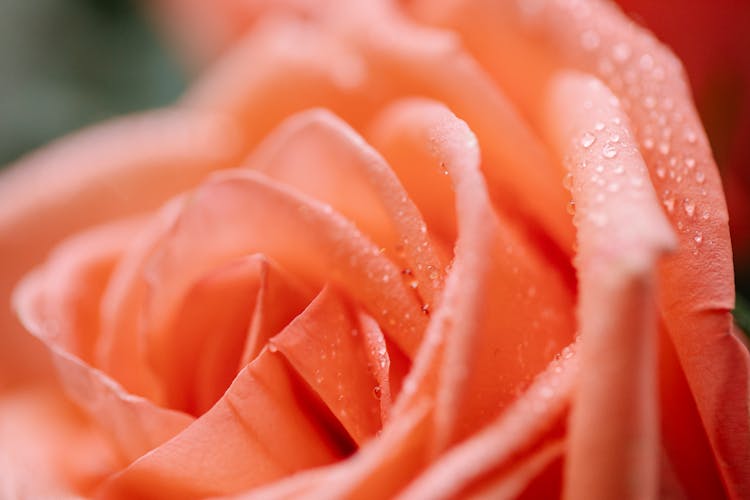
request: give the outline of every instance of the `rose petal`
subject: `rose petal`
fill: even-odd
[[[565,253],[572,249],[573,232],[563,210],[566,202],[564,191],[556,179],[560,176],[560,169],[520,115],[512,101],[508,99],[450,33],[430,29],[412,22],[387,2],[346,2],[346,8],[337,4],[327,13],[334,28],[340,30],[347,41],[360,47],[372,69],[373,86],[377,89],[387,89],[395,98],[419,95],[442,102],[467,123],[483,146],[483,168],[492,197],[505,208],[514,209],[530,223],[540,225]],[[537,195],[528,196],[531,191]]]
[[[336,293],[326,287],[311,304],[303,316],[294,321],[270,342],[270,348],[282,353],[298,373],[319,396],[341,423],[356,444],[360,445],[375,435],[381,427],[380,405],[374,391],[381,391],[373,375],[364,334],[360,331],[353,313]]]
[[[405,401],[412,399],[416,388],[423,394],[433,394],[437,397],[435,446],[437,450],[467,436],[497,415],[530,381],[570,339],[573,330],[571,294],[556,277],[555,273],[505,221],[501,222],[490,204],[478,166],[477,142],[467,126],[441,105],[426,101],[412,100],[400,102],[385,111],[374,126],[374,141],[388,159],[396,148],[402,148],[397,158],[424,165],[427,170],[443,165],[451,174],[457,202],[458,234],[454,260],[439,307],[430,324],[424,346],[406,385],[413,388],[400,396]]]
[[[237,259],[212,271],[193,285],[166,331],[161,332],[149,331],[150,336],[145,341],[150,364],[163,383],[169,407],[180,409],[199,416],[209,409],[224,393],[241,368],[248,364],[242,362],[243,350],[248,342],[262,346],[303,310],[310,299],[311,293],[296,284],[262,256],[255,255]],[[248,352],[251,361],[258,354]],[[268,304],[275,297],[277,302]]]
[[[572,190],[578,228],[579,252],[577,259],[580,288],[579,311],[581,335],[581,372],[569,424],[570,442],[566,462],[565,495],[570,498],[596,498],[612,495],[628,498],[650,498],[657,494],[660,450],[658,421],[656,275],[657,258],[675,246],[675,238],[649,183],[647,170],[635,144],[618,101],[602,83],[589,76],[565,71],[554,77],[549,83],[547,117],[550,141],[557,147],[560,157],[567,157],[572,176]],[[596,123],[607,123],[606,128],[597,131]]]
[[[365,65],[356,49],[339,42],[332,34],[311,23],[280,17],[270,17],[261,22],[241,40],[208,72],[196,83],[183,99],[183,104],[188,107],[224,113],[235,117],[243,128],[243,144],[247,153],[275,126],[286,116],[313,106],[324,107],[344,116],[351,123],[361,123],[373,105],[355,92],[365,79]]]
[[[533,384],[492,423],[463,442],[452,448],[434,462],[400,494],[400,498],[452,498],[491,471],[504,467],[512,467],[513,460],[520,458],[546,434],[564,414],[573,391],[578,370],[577,345],[573,344],[564,349],[536,379]],[[513,479],[503,475],[503,481]]]
[[[378,246],[386,256],[410,271],[405,277],[426,304],[434,303],[443,284],[445,257],[441,256],[433,244],[427,227],[393,172],[380,155],[339,118],[324,110],[313,110],[296,115],[288,120],[260,146],[248,162],[249,166],[318,200],[327,203],[351,221]]]
[[[78,494],[87,494],[101,479],[121,465],[118,458],[114,456],[108,442],[58,391],[48,388],[27,388],[21,390],[6,392],[0,397],[0,495],[4,498],[74,498]]]
[[[510,470],[496,478],[492,478],[484,484],[467,493],[465,497],[472,500],[486,500],[502,498],[521,498],[531,483],[542,474],[544,470],[560,460],[564,456],[565,446],[564,441],[559,440],[548,444],[530,456],[518,462]],[[533,496],[530,498],[541,498],[541,496]],[[555,495],[549,491],[548,495]]]
[[[336,461],[341,458],[341,452],[327,430],[311,416],[310,397],[304,395],[305,389],[286,365],[281,355],[264,350],[258,358],[243,369],[217,404],[176,437],[142,457],[104,483],[97,494],[107,498],[202,498],[213,495],[237,493],[283,477],[300,470]]]
[[[401,273],[386,257],[349,222],[328,207],[298,194],[260,174],[250,171],[234,170],[214,177],[199,188],[183,211],[173,230],[159,245],[152,256],[148,273],[152,288],[148,304],[147,328],[157,330],[164,327],[192,283],[210,269],[239,255],[254,253],[263,253],[303,280],[321,285],[329,280],[335,282],[363,306],[384,328],[385,332],[408,355],[414,354],[426,322],[418,296],[400,279]]]
[[[18,288],[14,299],[20,318],[27,330],[44,342],[52,354],[64,387],[75,401],[90,413],[113,438],[124,460],[130,461],[164,442],[185,428],[193,419],[187,415],[161,408],[147,400],[128,393],[105,373],[93,367],[78,356],[90,355],[92,341],[97,332],[98,316],[97,300],[125,240],[131,237],[134,229],[132,221],[121,225],[100,227],[80,234],[57,249],[55,254],[45,267],[30,274]]]
[[[677,229],[681,247],[660,268],[661,288],[660,307],[694,397],[728,493],[737,498],[750,496],[750,400],[750,354],[731,333],[733,297],[731,253],[725,204],[718,174],[692,102],[680,63],[646,31],[638,27],[609,2],[451,2],[448,8],[434,4],[420,12],[457,27],[466,43],[521,107],[531,114],[538,112],[538,88],[529,85],[530,80],[544,86],[545,74],[562,64],[594,73],[611,88],[626,108],[652,180],[671,221]],[[514,61],[520,61],[525,71],[513,73]],[[527,78],[531,71],[540,74],[541,79]]]
[[[4,257],[0,280],[0,301],[8,305],[12,287],[32,265],[41,261],[54,243],[82,228],[121,216],[143,211],[155,207],[167,197],[190,186],[212,169],[227,165],[236,158],[237,151],[232,124],[216,115],[186,111],[158,111],[111,121],[63,139],[3,171],[0,181],[0,252]],[[36,352],[29,349],[20,325],[8,308],[0,311],[3,346],[0,350],[0,381],[21,376],[37,366]]]

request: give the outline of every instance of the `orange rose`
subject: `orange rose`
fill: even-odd
[[[732,266],[725,205],[718,175],[679,64],[667,50],[608,3],[595,1],[415,2],[404,5],[364,0],[355,2],[270,2],[241,18],[251,26],[174,108],[116,121],[63,140],[15,166],[0,181],[3,297],[11,295],[22,323],[50,352],[61,385],[80,413],[47,378],[11,316],[2,316],[5,392],[0,401],[0,459],[3,494],[22,497],[82,495],[104,498],[290,498],[399,498],[512,497],[626,498],[750,496],[749,354],[732,330]],[[36,370],[40,383],[23,384]]]

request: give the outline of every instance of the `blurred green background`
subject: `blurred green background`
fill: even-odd
[[[27,152],[65,133],[116,115],[166,104],[174,100],[185,88],[185,79],[178,64],[161,45],[154,31],[130,0],[0,0],[0,165],[5,165]]]
[[[134,0],[0,0],[0,168],[32,150],[70,131],[125,113],[166,105],[175,100],[186,87],[186,76],[178,62],[166,49]],[[736,254],[738,301],[735,317],[746,332],[750,330],[750,306],[743,296],[750,296],[750,258]],[[711,138],[715,146],[722,146],[715,133]]]

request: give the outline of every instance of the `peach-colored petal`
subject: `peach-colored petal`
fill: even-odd
[[[341,458],[342,453],[330,432],[316,419],[312,410],[312,396],[286,365],[281,354],[264,350],[257,359],[243,369],[217,404],[176,437],[142,457],[104,483],[98,494],[104,498],[187,499],[240,492],[286,476],[296,471],[332,462]]]
[[[0,497],[5,499],[58,498],[77,498],[76,494],[88,494],[97,482],[121,465],[118,458],[114,456],[106,439],[62,396],[57,388],[27,388],[6,392],[0,397]]]
[[[513,461],[535,445],[555,424],[563,416],[573,391],[578,370],[577,345],[573,344],[564,349],[536,379],[533,384],[492,423],[465,441],[452,448],[433,463],[400,494],[399,498],[405,499],[414,498],[453,498],[473,483],[495,469],[512,466]]]
[[[594,69],[592,58],[578,60],[597,72],[627,104],[654,183],[679,238],[679,250],[660,266],[660,279],[663,292],[660,297],[660,307],[695,399],[729,495],[738,498],[750,496],[750,354],[732,333],[732,318],[730,312],[734,305],[733,274],[726,208],[719,177],[707,140],[691,103],[691,98],[680,63],[647,33],[626,22],[615,9],[596,4],[587,20],[602,36],[601,50],[616,50],[618,39],[630,50],[630,55],[619,70],[639,75],[634,83],[607,74],[601,67]],[[665,130],[672,132],[665,138]],[[567,38],[563,43],[572,45]]]
[[[404,276],[426,304],[434,303],[444,280],[444,261],[433,244],[427,227],[418,211],[383,158],[347,125],[329,112],[322,110],[313,110],[293,116],[287,121],[261,145],[248,162],[249,166],[322,202],[327,203],[351,221],[380,248],[385,255],[411,272]]]
[[[181,51],[180,55],[192,66],[200,68],[209,64],[241,36],[244,32],[265,15],[276,15],[283,14],[302,17],[314,15],[322,0],[244,0],[240,2],[233,0],[218,0],[208,3],[198,0],[158,0],[153,2],[148,2],[146,6],[153,10],[156,18],[171,41]]]
[[[478,168],[479,158],[476,140],[465,124],[442,106],[429,101],[411,100],[398,103],[384,112],[373,128],[374,141],[387,158],[400,147],[400,160],[418,161],[428,169],[438,169],[441,164],[450,174],[455,192],[458,233],[454,260],[441,301],[431,322],[422,351],[405,385],[413,389],[402,394],[404,401],[409,400],[418,386],[419,392],[437,396],[435,450],[463,438],[496,416],[500,410],[512,400],[570,339],[573,330],[571,294],[528,244],[505,221],[501,222],[489,201],[484,183]]]
[[[159,404],[165,401],[162,387],[147,360],[147,352],[143,345],[140,327],[143,320],[139,307],[147,295],[148,289],[144,277],[145,260],[156,244],[174,223],[184,202],[184,197],[176,197],[155,215],[150,218],[146,227],[134,237],[132,241],[122,246],[122,253],[101,299],[100,323],[100,333],[95,350],[95,366],[106,372],[129,392],[149,399]]]
[[[103,271],[110,269],[123,241],[132,235],[134,225],[129,222],[123,225],[105,226],[85,232],[58,248],[54,256],[46,266],[30,274],[19,287],[15,296],[15,304],[22,322],[28,331],[44,342],[51,352],[63,386],[74,400],[99,422],[114,440],[123,459],[127,461],[132,460],[164,442],[185,428],[193,419],[187,415],[159,407],[147,400],[128,393],[105,373],[93,367],[79,356],[90,354],[91,337],[96,335],[98,319],[97,299],[109,274],[101,275]],[[65,290],[72,292],[61,297],[58,293]]]
[[[351,224],[328,206],[304,197],[256,172],[243,170],[233,170],[214,177],[199,188],[184,209],[172,231],[160,244],[152,256],[148,275],[152,285],[148,306],[147,326],[158,331],[171,316],[191,284],[200,276],[217,265],[243,254],[264,253],[290,272],[304,280],[321,285],[329,280],[336,283],[363,306],[383,327],[386,334],[408,355],[414,355],[426,322],[419,299],[408,285],[402,282],[400,270]]]
[[[282,331],[291,320],[309,304],[313,297],[313,292],[296,278],[274,263],[263,258],[264,264],[261,269],[261,285],[256,301],[250,326],[240,362],[239,369],[243,368],[257,356],[273,336]]]
[[[181,409],[198,416],[209,409],[224,393],[241,368],[248,364],[241,361],[247,343],[259,344],[258,353],[272,335],[276,334],[304,309],[311,297],[309,292],[296,286],[274,265],[261,256],[255,255],[236,259],[210,272],[195,283],[187,294],[176,315],[165,331],[151,331],[145,341],[149,362],[163,385],[168,407]]]
[[[362,85],[366,77],[366,66],[361,56],[354,48],[340,42],[331,33],[312,23],[285,17],[268,17],[258,24],[222,57],[211,71],[205,74],[183,98],[182,104],[187,107],[225,113],[235,117],[242,126],[245,151],[249,152],[269,131],[288,115],[315,106],[324,107],[347,118],[348,123],[362,123],[365,116],[372,112],[373,103],[362,95]]]
[[[656,274],[657,258],[675,246],[675,237],[659,206],[655,192],[649,182],[647,170],[618,101],[601,82],[587,75],[565,72],[555,76],[550,82],[547,97],[547,125],[550,140],[567,160],[572,174],[571,189],[576,208],[579,248],[577,259],[580,288],[581,372],[570,420],[569,447],[566,462],[565,494],[567,498],[598,498],[610,495],[625,498],[653,498],[657,492],[660,454],[658,420]]]
[[[514,209],[531,224],[540,225],[565,253],[572,249],[573,230],[564,213],[565,193],[556,179],[561,171],[541,142],[534,135],[511,101],[494,84],[488,76],[451,34],[415,24],[387,2],[351,1],[345,7],[335,4],[323,16],[349,43],[360,47],[372,69],[371,85],[395,98],[419,95],[442,102],[467,123],[483,146],[483,171],[486,176],[491,196],[504,207]]]
[[[528,71],[540,74],[537,85],[542,85],[551,68],[566,65],[594,73],[614,91],[627,111],[655,188],[680,239],[680,249],[661,265],[660,308],[694,396],[728,494],[739,499],[750,495],[750,413],[749,391],[750,355],[731,333],[730,311],[733,306],[732,268],[726,209],[718,176],[707,141],[695,112],[680,63],[646,31],[636,26],[608,2],[451,2],[447,9],[437,6],[422,11],[457,27],[474,52],[520,106],[533,115],[539,110],[537,87],[529,87]],[[513,72],[513,60],[522,61],[525,72]],[[485,50],[483,56],[481,47],[493,47],[492,54]]]
[[[521,460],[506,472],[465,494],[465,498],[473,500],[487,500],[505,498],[521,498],[534,479],[538,477],[548,467],[563,457],[566,444],[559,439],[546,445],[532,455]],[[542,498],[538,496],[530,498]]]
[[[160,204],[165,198],[190,186],[212,169],[224,166],[234,159],[237,152],[234,132],[229,122],[214,115],[183,111],[158,111],[109,122],[63,139],[3,171],[0,177],[0,253],[4,258],[0,276],[0,302],[7,304],[13,286],[32,265],[41,261],[54,243],[82,228],[120,216],[144,211]],[[4,305],[0,313],[0,328],[3,332],[0,351],[0,383],[30,371],[36,363],[16,319]]]
[[[316,392],[345,429],[356,444],[360,445],[375,435],[381,429],[380,404],[375,391],[380,389],[372,373],[364,333],[359,330],[353,312],[335,292],[326,287],[308,308],[305,315],[292,322],[284,331],[270,340],[270,349],[281,352],[306,383]]]
[[[285,479],[275,484],[235,497],[244,500],[260,500],[303,497],[307,499],[354,498],[392,498],[409,478],[418,472],[425,458],[424,443],[429,437],[428,407],[425,403],[415,406],[387,426],[378,438],[369,442],[354,455],[347,460],[328,467],[310,470]]]

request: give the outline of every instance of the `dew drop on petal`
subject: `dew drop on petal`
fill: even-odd
[[[688,157],[685,159],[685,163],[688,168],[691,169],[695,166],[696,162],[694,158],[690,157]]]
[[[586,30],[581,34],[580,38],[580,42],[583,49],[587,51],[592,51],[599,47],[600,41],[600,37],[595,31],[591,30]]]
[[[654,145],[654,143],[653,139],[649,138],[645,138],[647,139],[644,139],[643,144],[646,149],[649,150],[653,149]]]
[[[563,187],[568,190],[572,190],[573,186],[574,177],[572,173],[570,172],[569,172],[564,176],[563,181]]]
[[[695,174],[695,178],[697,183],[702,184],[705,180],[705,174],[701,171],[697,171]]]
[[[701,243],[703,239],[702,234],[699,232],[697,232],[694,236],[694,238],[693,238],[696,244],[701,244]]]
[[[622,42],[617,44],[613,47],[612,54],[613,58],[618,62],[624,62],[629,58],[631,54],[631,49],[626,43]]]
[[[663,203],[665,207],[669,213],[672,213],[674,209],[675,199],[670,197],[663,200]]]
[[[581,140],[581,144],[584,148],[588,148],[595,142],[596,138],[594,135],[589,132],[586,132],[582,135]]]
[[[571,200],[572,201],[569,201],[566,207],[566,210],[569,215],[575,215],[576,213],[576,205],[575,201]]]
[[[606,158],[610,159],[615,157],[617,154],[617,150],[614,145],[610,143],[607,143],[603,146],[602,151],[602,155]]]
[[[605,128],[605,124],[602,122],[596,122],[594,126],[594,128],[596,131],[600,131],[604,129]]]
[[[690,200],[689,198],[685,198],[683,201],[683,207],[686,214],[690,217],[694,216],[695,210],[695,205],[694,201]]]

